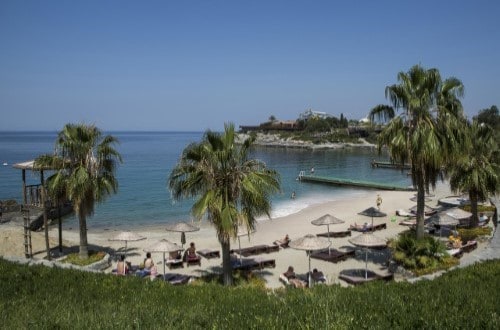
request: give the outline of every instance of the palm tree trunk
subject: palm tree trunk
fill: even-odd
[[[88,250],[87,233],[86,218],[83,212],[78,212],[79,214],[79,218],[80,238],[79,257],[83,259],[88,258]]]
[[[474,228],[478,226],[479,222],[478,213],[478,195],[474,190],[470,190],[469,193],[469,197],[471,204],[471,212],[472,214],[470,223],[470,227]]]
[[[230,252],[230,242],[221,242],[220,241],[222,250],[223,272],[223,282],[225,286],[231,286],[233,283],[232,271],[233,271],[231,263]]]
[[[418,240],[424,238],[425,206],[425,194],[424,177],[421,172],[417,174],[417,215],[416,219],[417,224],[416,229],[416,239]]]

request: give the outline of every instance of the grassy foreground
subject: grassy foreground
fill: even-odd
[[[2,328],[97,328],[228,329],[292,329],[301,328],[344,329],[392,329],[396,328],[437,329],[500,329],[500,261],[491,261],[451,271],[434,280],[415,283],[375,283],[353,288],[343,288],[339,286],[318,286],[311,290],[277,290],[273,291],[249,287],[226,288],[215,284],[204,284],[175,287],[159,281],[153,282],[136,278],[127,278],[40,266],[26,266],[16,264],[0,259],[0,323]]]

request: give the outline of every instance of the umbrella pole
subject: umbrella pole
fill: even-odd
[[[374,229],[374,224],[373,215],[372,217],[371,230],[373,233]]]
[[[163,280],[165,280],[165,262],[166,264],[165,257],[165,252],[163,252]]]
[[[308,281],[308,287],[310,288],[312,287],[311,274],[311,262],[310,253],[311,255],[310,251],[307,251],[307,252],[309,259],[309,264]]]
[[[330,244],[328,248],[329,254],[330,256],[331,252],[331,241],[329,229],[329,225],[327,223],[328,236],[328,240]]]
[[[367,279],[367,267],[368,259],[367,260],[368,253],[367,255],[368,249],[365,249],[365,279]]]

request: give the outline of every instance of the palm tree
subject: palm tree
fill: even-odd
[[[496,141],[493,129],[489,126],[475,121],[471,124],[467,124],[464,128],[468,138],[454,161],[448,165],[451,189],[455,192],[468,192],[471,205],[472,220],[471,225],[474,227],[478,225],[478,202],[487,200],[489,194],[495,194],[500,192],[500,175],[498,141]]]
[[[107,196],[117,191],[118,183],[115,177],[116,164],[122,161],[120,154],[112,146],[119,141],[111,135],[103,136],[102,132],[95,126],[82,124],[66,124],[59,133],[55,145],[55,153],[50,155],[43,155],[37,158],[36,162],[37,166],[49,166],[56,169],[55,173],[47,180],[47,187],[51,196],[60,196],[64,194],[72,204],[79,221],[80,241],[79,254],[80,258],[88,258],[87,226],[86,218],[94,213],[95,204],[104,201]]]
[[[224,285],[232,285],[232,272],[230,256],[230,240],[237,237],[238,227],[244,227],[250,232],[254,230],[256,222],[255,217],[262,214],[270,215],[270,195],[280,190],[279,175],[276,171],[267,168],[262,161],[249,159],[249,150],[255,138],[249,138],[240,145],[235,144],[235,133],[233,124],[225,124],[224,134],[207,131],[201,142],[191,144],[185,148],[179,161],[172,171],[169,178],[169,187],[175,199],[194,197],[197,198],[192,207],[192,213],[198,220],[205,216],[215,228],[222,250]]]
[[[442,81],[438,70],[433,68],[427,70],[416,64],[407,72],[399,72],[398,77],[399,83],[386,87],[385,92],[386,97],[391,101],[392,106],[380,105],[373,108],[370,113],[370,119],[391,119],[378,138],[379,153],[383,146],[388,146],[391,158],[402,164],[411,163],[411,176],[413,184],[417,189],[417,228],[416,235],[418,239],[423,238],[424,234],[424,219],[425,193],[429,191],[430,186],[435,187],[436,181],[446,160],[452,157],[454,148],[460,141],[459,123],[463,120],[463,111],[459,99],[463,94],[463,85],[457,78],[450,78]],[[396,111],[403,111],[399,116],[395,116]]]

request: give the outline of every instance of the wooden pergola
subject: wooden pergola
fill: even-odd
[[[44,170],[45,171],[55,170],[53,168],[45,167],[35,166],[35,160],[28,161],[14,164],[13,168],[22,170],[22,190],[23,202],[21,210],[23,214],[24,224],[24,238],[25,254],[26,258],[32,258],[31,229],[31,222],[29,214],[29,210],[33,208],[42,209],[46,243],[47,257],[49,260],[51,259],[49,242],[48,237],[48,204],[50,203],[45,186]],[[27,169],[33,172],[40,172],[40,184],[28,185],[26,183],[26,173]],[[59,249],[62,250],[62,225],[59,218]]]

